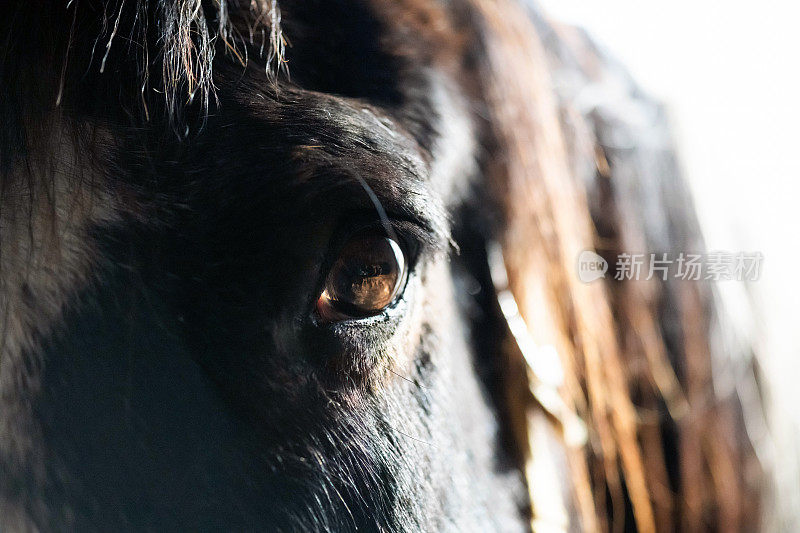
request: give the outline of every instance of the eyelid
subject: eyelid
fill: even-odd
[[[416,216],[407,216],[403,215],[397,216],[389,213],[390,222],[393,227],[415,240],[418,247],[430,249],[432,251],[446,251],[453,243],[448,232],[444,231],[440,228],[432,227],[427,220],[423,220]]]
[[[396,237],[408,255],[409,265],[418,256],[419,252],[425,249],[437,249],[443,247],[437,237],[437,232],[417,217],[411,217],[393,212],[386,212],[388,220],[382,221],[374,211],[358,211],[345,214],[331,242],[328,253],[335,257],[343,245],[351,238],[357,234],[372,229],[389,237]],[[386,221],[390,226],[391,231],[387,231],[385,227]]]
[[[358,226],[347,232],[335,248],[331,250],[331,256],[334,261],[346,243],[355,236],[373,230],[378,234],[389,237],[397,242],[401,249],[406,263],[406,268],[410,273],[414,268],[421,253],[431,246],[431,238],[426,229],[412,221],[393,218],[390,214],[389,221],[391,232],[387,231],[383,221],[375,221]],[[324,265],[327,271],[332,265],[332,260]]]
[[[389,195],[374,198],[380,203],[381,210],[389,220],[393,227],[402,226],[420,245],[436,251],[446,251],[454,245],[451,235],[446,212],[439,202],[425,193],[419,192],[407,192],[408,196],[421,200],[427,198],[424,210],[414,201],[402,201]],[[381,215],[373,204],[345,213],[345,217],[359,216],[374,222],[380,222]]]
[[[401,247],[406,255],[407,265],[409,269],[413,268],[420,251],[432,245],[430,234],[423,228],[414,222],[403,220],[390,220],[391,226],[395,233],[394,237],[398,239]]]

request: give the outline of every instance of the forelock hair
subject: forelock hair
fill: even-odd
[[[31,112],[52,113],[68,103],[70,87],[87,80],[98,80],[110,87],[133,79],[113,80],[121,71],[127,78],[135,76],[140,92],[135,103],[128,104],[129,112],[151,121],[153,107],[182,132],[186,106],[198,107],[204,116],[215,99],[213,69],[215,57],[220,51],[244,67],[250,59],[259,59],[269,80],[276,81],[281,72],[288,74],[278,0],[103,0],[99,5],[85,0],[43,0],[39,2],[8,3],[0,8],[0,41],[4,44],[0,62],[0,81],[3,85],[0,108],[5,124],[35,122]],[[4,163],[8,163],[7,142],[3,142],[0,154]],[[2,141],[12,141],[13,131],[3,132]]]
[[[138,60],[142,94],[152,88],[164,95],[167,113],[172,121],[180,120],[183,105],[199,101],[204,112],[208,111],[209,104],[215,95],[213,76],[214,57],[220,48],[244,66],[254,50],[264,62],[267,77],[273,81],[281,71],[286,71],[285,44],[281,29],[281,15],[277,0],[135,0],[135,11],[131,32],[139,46]],[[115,42],[123,13],[132,0],[107,0],[105,5],[104,34],[98,38],[105,41],[105,55],[100,67],[102,73],[111,46],[125,46]],[[160,70],[160,86],[151,87],[150,82],[153,71]],[[150,48],[155,41],[157,50]]]

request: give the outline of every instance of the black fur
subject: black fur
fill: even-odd
[[[0,523],[8,529],[81,530],[459,531],[524,530],[528,503],[521,475],[500,428],[501,407],[491,376],[493,342],[470,342],[491,319],[485,291],[477,302],[457,301],[454,292],[482,260],[481,221],[460,218],[484,216],[480,211],[458,209],[428,177],[440,120],[430,95],[436,80],[405,73],[413,60],[385,48],[383,21],[363,2],[282,3],[285,31],[293,43],[286,55],[292,78],[273,76],[264,55],[208,1],[199,10],[206,21],[218,20],[224,29],[197,34],[194,73],[215,53],[213,80],[187,102],[187,77],[170,84],[176,51],[164,48],[187,1],[7,5],[1,87],[3,187],[10,187],[27,158],[50,158],[52,146],[33,152],[46,125],[67,123],[82,158],[101,170],[98,188],[120,201],[113,217],[100,221],[90,218],[83,234],[91,251],[89,274],[69,293],[54,325],[40,328],[34,345],[3,354],[2,407],[9,432],[0,439]],[[366,189],[373,191],[414,253],[410,286],[399,306],[369,323],[319,324],[312,315],[330,248],[352,225],[380,221]],[[451,232],[473,238],[461,256],[453,254]],[[222,42],[225,34],[250,61],[244,68]],[[247,7],[229,4],[230,19],[246,18]],[[31,172],[29,180],[49,179]]]

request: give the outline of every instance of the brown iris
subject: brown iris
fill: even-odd
[[[321,317],[328,320],[340,320],[353,317],[364,317],[378,314],[394,303],[403,287],[406,277],[406,261],[400,245],[389,237],[371,234],[362,234],[351,238],[340,251],[327,276],[323,290],[317,302],[317,310]]]

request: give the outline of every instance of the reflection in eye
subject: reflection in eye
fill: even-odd
[[[321,318],[332,321],[376,315],[394,303],[404,286],[407,275],[406,259],[400,245],[393,239],[383,236],[371,234],[361,234],[354,237],[343,247],[328,273],[322,293],[317,301],[316,308]]]

